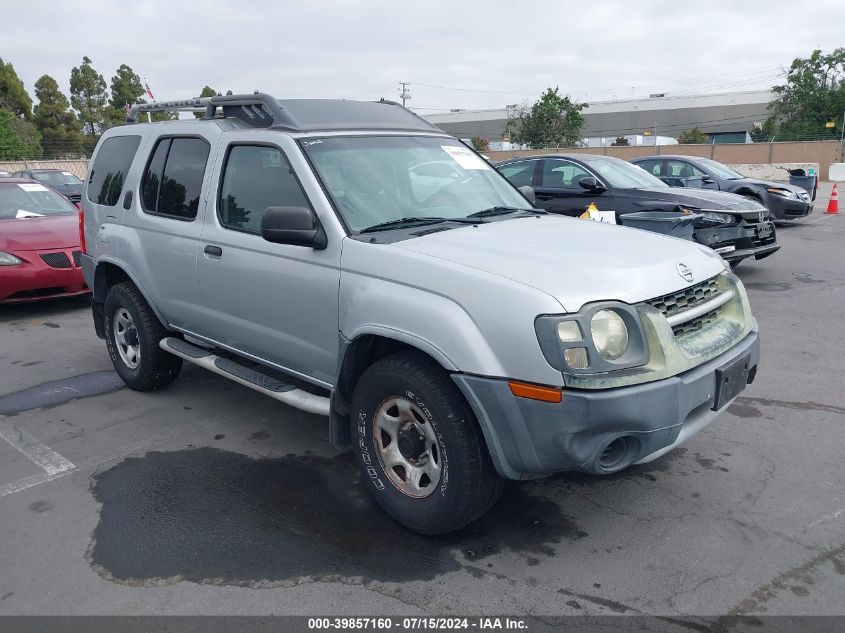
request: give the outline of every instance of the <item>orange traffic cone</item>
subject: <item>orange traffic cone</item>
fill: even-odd
[[[839,214],[838,195],[838,190],[837,185],[838,184],[834,183],[829,203],[825,214]]]

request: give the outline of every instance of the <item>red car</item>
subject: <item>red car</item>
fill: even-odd
[[[40,183],[23,178],[3,178],[0,182],[0,304],[24,302],[48,298],[78,296],[90,292],[84,281],[80,264],[81,249],[78,209],[64,197]]]

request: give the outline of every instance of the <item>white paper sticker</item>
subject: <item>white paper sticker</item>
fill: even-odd
[[[17,185],[23,190],[28,192],[39,191],[47,191],[48,189],[44,185],[33,183],[22,183]]]
[[[599,211],[600,218],[599,222],[605,223],[616,224],[616,211]]]
[[[19,209],[16,214],[16,218],[39,217],[43,217],[43,214],[38,213]]]
[[[453,158],[462,168],[470,170],[486,170],[491,167],[481,158],[465,147],[451,146],[441,146],[443,150]]]
[[[64,171],[60,173],[66,176],[73,176],[73,174],[69,172],[65,171]]]

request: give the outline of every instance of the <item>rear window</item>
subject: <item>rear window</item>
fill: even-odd
[[[102,143],[88,177],[87,197],[91,202],[106,206],[115,206],[119,200],[125,179],[141,140],[141,136],[133,135],[111,137]]]

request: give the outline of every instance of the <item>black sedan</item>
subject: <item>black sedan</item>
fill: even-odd
[[[41,182],[59,193],[76,205],[80,204],[83,182],[79,178],[70,172],[57,169],[29,169],[14,173],[15,177],[27,178]]]
[[[668,217],[692,213],[696,215],[693,238],[698,242],[714,249],[734,265],[749,257],[761,259],[772,254],[780,248],[776,240],[776,232],[765,208],[758,202],[733,194],[697,189],[674,189],[641,168],[616,158],[590,154],[556,154],[513,159],[498,163],[495,167],[517,187],[529,186],[533,189],[536,206],[550,212],[573,216],[581,215],[593,202],[601,210],[614,211],[619,223],[624,225],[626,214],[648,211],[664,212]]]
[[[667,155],[656,157],[645,157],[630,161],[674,187],[690,186],[691,181],[701,188],[729,192],[748,197],[759,201],[769,209],[772,218],[776,220],[788,220],[803,217],[812,212],[814,192],[808,192],[800,187],[780,182],[761,180],[747,177],[719,162],[704,158],[679,155]]]

